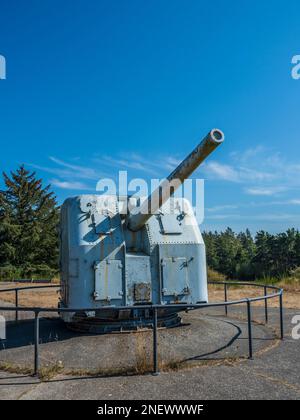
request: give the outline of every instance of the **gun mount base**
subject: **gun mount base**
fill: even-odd
[[[130,314],[128,318],[124,319],[120,319],[120,312],[116,311],[113,315],[111,310],[109,314],[101,313],[94,317],[89,317],[84,314],[75,314],[71,322],[66,323],[67,327],[73,331],[81,333],[103,334],[112,333],[125,333],[139,331],[146,329],[152,329],[153,325],[153,318],[152,311],[147,310],[146,315],[144,310],[139,309]],[[168,314],[160,312],[158,316],[157,324],[159,328],[169,328],[179,326],[181,323],[181,319],[177,313],[170,313]]]

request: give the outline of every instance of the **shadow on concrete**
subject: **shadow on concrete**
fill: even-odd
[[[220,347],[210,352],[188,358],[182,361],[182,363],[190,361],[205,360],[213,360],[207,356],[211,356],[216,354],[224,350],[234,344],[235,341],[239,339],[242,333],[242,332],[241,328],[237,325],[231,322],[222,320],[225,322],[230,325],[236,328],[237,332],[227,343]],[[219,359],[213,358],[214,361],[215,360],[223,360],[226,358],[222,357]]]
[[[105,334],[88,333],[77,332],[67,328],[63,320],[59,317],[40,317],[39,322],[39,343],[42,344],[54,342],[60,342],[79,337],[109,336],[121,334],[118,332],[113,332]],[[34,343],[34,319],[23,319],[25,320],[13,321],[8,321],[6,324],[6,340],[0,340],[0,349],[10,349],[33,345]],[[175,329],[180,329],[190,325],[190,323],[183,322],[183,323],[177,326],[167,328],[168,330]],[[139,333],[137,332],[139,331],[131,330],[121,332],[122,335]],[[163,330],[166,328],[159,328],[158,331]]]
[[[27,319],[29,320],[11,321],[7,322],[6,327],[6,340],[0,341],[0,349],[9,349],[32,345],[34,342],[34,319]],[[83,335],[69,330],[68,330],[63,322],[59,317],[43,318],[41,316],[39,323],[39,329],[40,343],[47,343],[66,340]]]

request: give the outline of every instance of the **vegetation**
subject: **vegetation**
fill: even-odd
[[[50,191],[50,186],[43,187],[41,179],[37,179],[35,173],[27,170],[22,164],[15,172],[11,172],[10,176],[3,172],[4,189],[0,191],[0,280],[28,278],[53,278],[58,273],[58,240],[57,227],[59,216],[59,210],[54,193]],[[208,273],[210,279],[221,280],[227,279],[275,281],[285,278],[293,283],[300,283],[300,232],[294,229],[290,229],[283,233],[273,235],[264,231],[259,231],[253,238],[249,230],[237,234],[228,228],[223,232],[204,232],[204,237],[207,253]]]
[[[264,231],[259,231],[253,238],[249,230],[236,234],[229,227],[223,232],[204,232],[204,240],[206,245],[208,266],[219,273],[223,274],[226,278],[242,280],[265,279],[263,280],[273,279],[278,280],[284,277],[296,278],[299,276],[300,258],[300,232],[294,229],[290,229],[283,233],[273,235]]]
[[[11,172],[10,176],[3,172],[4,189],[0,191],[0,279],[51,277],[58,271],[58,241],[57,228],[59,211],[55,197],[49,185],[43,188],[41,179],[37,179],[34,172],[30,172],[22,165],[15,172]]]

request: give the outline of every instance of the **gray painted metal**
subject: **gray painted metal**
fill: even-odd
[[[208,301],[205,247],[200,230],[191,205],[186,199],[163,196],[163,203],[140,224],[140,219],[133,217],[134,208],[128,221],[120,209],[128,199],[102,195],[83,195],[66,199],[61,209],[60,235],[61,297],[60,308],[78,308],[79,312],[60,311],[65,322],[71,323],[75,320],[90,318],[116,322],[121,325],[127,320],[147,319],[151,316],[143,309],[120,311],[120,307],[127,307],[137,305],[165,305],[166,310],[160,310],[158,316],[168,316],[178,310],[168,307],[172,304],[195,304]],[[212,130],[201,143],[167,179],[173,181],[177,176],[181,182],[223,141],[225,135],[219,130]],[[139,212],[141,207],[147,206],[151,199],[141,198],[136,203],[131,199],[130,204]],[[88,312],[83,308],[91,308]]]

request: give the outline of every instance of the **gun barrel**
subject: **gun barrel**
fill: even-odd
[[[218,129],[212,129],[207,135],[198,145],[179,165],[141,205],[140,207],[133,209],[129,215],[128,226],[130,230],[135,231],[141,229],[150,217],[170,198],[171,190],[173,194],[176,190],[215,149],[224,141],[224,135],[222,131]]]

